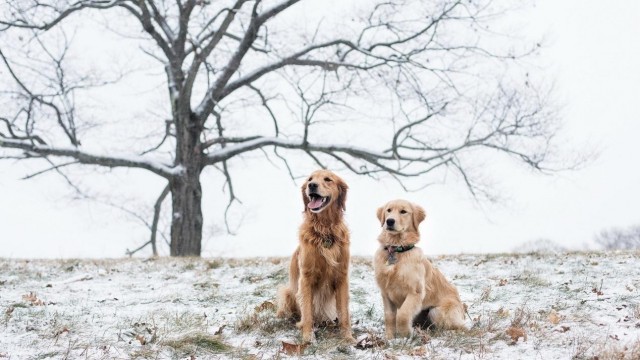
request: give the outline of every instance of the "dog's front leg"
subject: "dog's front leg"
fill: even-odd
[[[396,327],[396,316],[397,308],[387,297],[383,295],[384,318],[385,322],[385,334],[387,339],[392,339],[395,337]]]
[[[350,342],[355,343],[352,333],[350,316],[349,307],[349,296],[348,281],[342,281],[337,285],[336,290],[336,306],[338,314],[338,320],[340,325],[341,333],[344,339]]]
[[[400,336],[406,337],[410,337],[413,331],[412,326],[413,320],[416,315],[420,312],[423,297],[423,293],[414,293],[412,294],[408,294],[398,311],[396,321],[397,330]]]
[[[313,298],[312,285],[309,280],[308,276],[301,276],[299,283],[299,291],[298,296],[300,305],[301,319],[297,326],[301,328],[303,341],[307,342],[311,342],[314,340],[313,327]]]

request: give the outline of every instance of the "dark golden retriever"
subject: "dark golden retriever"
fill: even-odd
[[[278,291],[278,317],[300,317],[297,327],[301,328],[303,341],[314,341],[313,324],[338,319],[342,337],[348,341],[353,342],[349,309],[349,287],[348,276],[350,259],[349,244],[349,231],[343,220],[348,186],[340,177],[327,170],[319,170],[312,173],[302,186],[302,196],[304,204],[304,219],[299,231],[299,244],[292,257],[290,265],[289,284]]]
[[[421,249],[414,246],[420,239],[418,226],[426,217],[424,210],[419,206],[403,200],[393,200],[377,210],[377,215],[383,229],[378,239],[380,246],[374,256],[374,269],[376,278],[383,300],[386,338],[395,338],[396,332],[401,336],[408,337],[412,335],[412,326],[418,318],[426,318],[430,324],[443,329],[465,329],[464,318],[465,306],[461,301],[457,290],[424,255]]]

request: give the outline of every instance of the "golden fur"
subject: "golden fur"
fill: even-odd
[[[304,220],[299,230],[299,244],[292,257],[290,265],[289,284],[278,291],[278,317],[301,317],[297,325],[301,329],[303,341],[312,341],[314,337],[313,330],[314,323],[338,320],[342,336],[349,341],[353,342],[349,309],[349,286],[348,277],[350,257],[349,246],[349,231],[343,220],[348,185],[339,177],[328,170],[319,170],[312,173],[302,186],[302,195],[304,206]],[[318,196],[324,199],[322,208],[310,208],[319,203]]]
[[[403,200],[393,200],[377,210],[377,216],[383,228],[378,240],[381,246],[374,255],[374,267],[376,279],[383,298],[386,337],[391,340],[396,334],[407,337],[412,335],[412,325],[417,316],[428,311],[428,320],[437,327],[444,329],[465,329],[464,319],[465,309],[457,290],[425,256],[420,248],[416,247],[408,251],[392,253],[395,258],[389,262],[390,253],[384,247],[415,245],[420,239],[418,226],[426,217],[424,210],[419,206]]]

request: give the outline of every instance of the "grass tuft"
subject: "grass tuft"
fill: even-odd
[[[161,341],[161,344],[180,351],[191,352],[198,350],[202,351],[202,350],[213,353],[221,353],[226,352],[232,349],[231,345],[226,344],[217,336],[201,333],[193,333],[177,339]]]
[[[272,334],[278,331],[290,330],[291,326],[287,320],[277,318],[276,319],[274,309],[262,309],[251,311],[246,315],[238,318],[235,324],[235,330],[238,332],[260,332],[264,334]]]
[[[224,262],[220,259],[215,259],[208,261],[205,263],[208,270],[211,270],[219,268],[223,266]]]

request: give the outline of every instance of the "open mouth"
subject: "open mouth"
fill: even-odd
[[[319,212],[329,203],[330,197],[323,197],[318,194],[314,193],[310,193],[312,194],[308,194],[310,201],[308,205],[308,207],[312,212],[317,213]]]

